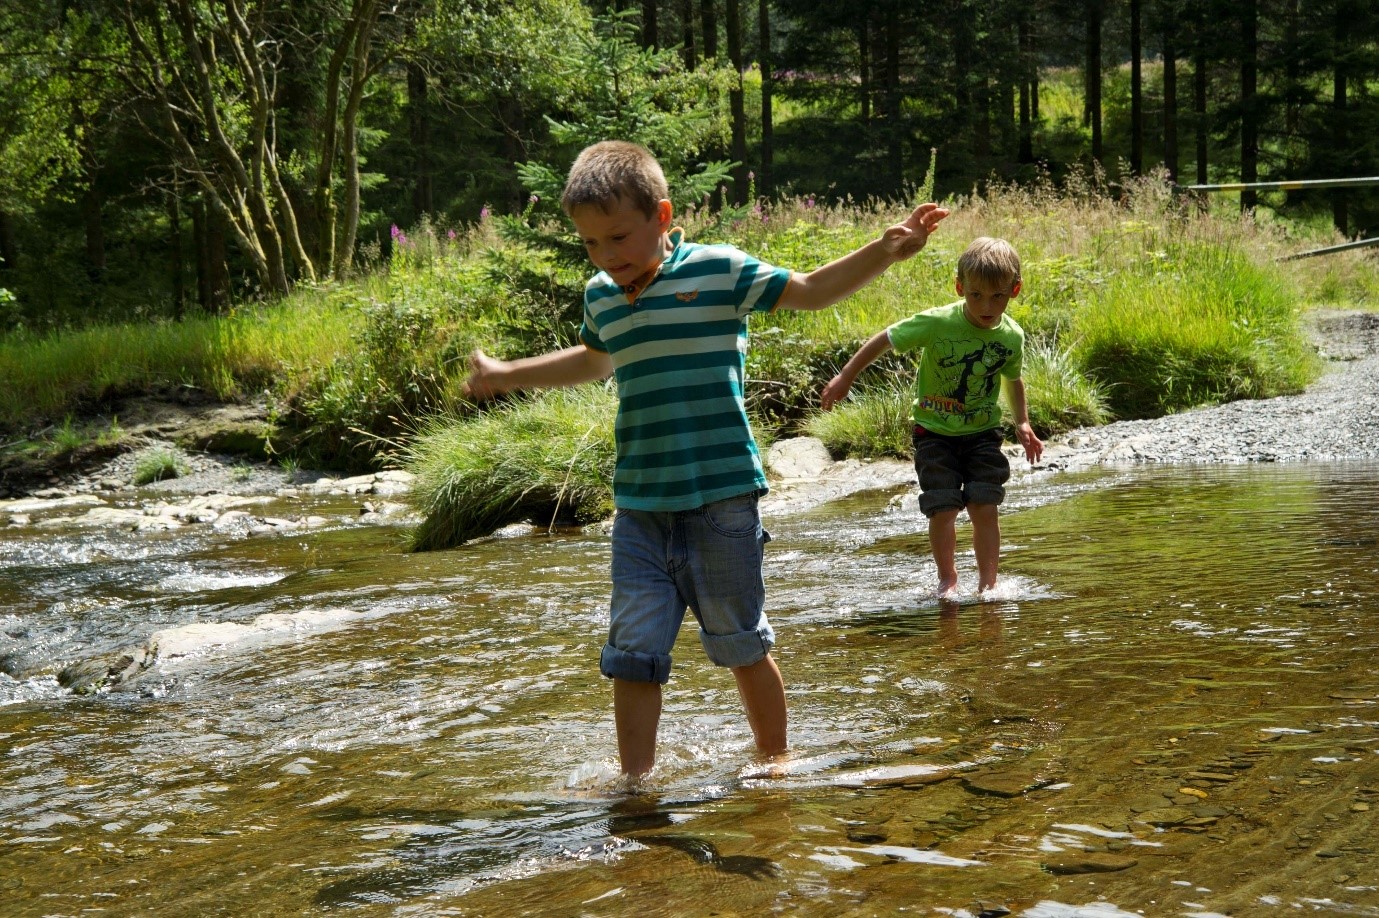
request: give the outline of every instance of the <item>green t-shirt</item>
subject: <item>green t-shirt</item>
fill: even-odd
[[[1022,367],[1024,330],[1006,313],[997,327],[988,330],[976,326],[965,318],[962,300],[952,304],[927,310],[890,326],[887,331],[892,348],[900,353],[923,348],[914,388],[913,420],[932,432],[948,435],[972,434],[993,428],[1001,423],[999,378],[1019,379]]]

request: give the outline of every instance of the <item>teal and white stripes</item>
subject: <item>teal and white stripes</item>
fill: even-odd
[[[771,267],[732,247],[684,243],[677,229],[671,237],[674,248],[653,280],[634,303],[603,273],[596,275],[586,287],[584,323],[579,334],[586,345],[610,353],[620,398],[615,432],[618,456],[613,485],[616,506],[627,509],[666,511],[683,510],[766,487],[761,461],[747,421],[744,393],[747,315],[773,309],[790,278],[790,271]]]

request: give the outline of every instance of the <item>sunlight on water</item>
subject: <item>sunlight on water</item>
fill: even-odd
[[[1379,915],[1379,856],[1370,827],[1379,799],[1379,691],[1372,620],[1379,593],[1379,468],[1339,466],[1119,470],[1017,481],[1004,510],[1002,576],[996,590],[979,597],[966,526],[960,526],[960,596],[939,601],[922,520],[909,493],[861,495],[803,513],[768,518],[767,598],[790,704],[792,751],[776,763],[758,761],[731,676],[706,664],[691,625],[682,634],[665,700],[656,770],[635,783],[618,775],[609,688],[596,669],[607,618],[607,536],[600,528],[547,535],[519,526],[456,551],[403,555],[396,529],[348,526],[272,539],[233,531],[67,536],[17,526],[0,532],[0,837],[7,902],[14,914],[298,914],[344,907],[361,914],[921,914],[978,916],[980,903],[1030,917],[1319,913]],[[104,679],[93,695],[75,696],[57,677],[83,664]]]

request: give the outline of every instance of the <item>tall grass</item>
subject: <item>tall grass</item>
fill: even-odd
[[[277,306],[242,310],[225,317],[204,316],[176,322],[107,325],[37,336],[15,335],[0,339],[0,390],[8,394],[0,404],[0,427],[14,427],[60,416],[112,397],[145,391],[189,387],[225,401],[262,389],[289,368],[318,363],[347,348],[354,318],[316,298],[295,297]]]

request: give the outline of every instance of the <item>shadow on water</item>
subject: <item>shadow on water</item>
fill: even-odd
[[[598,528],[549,536],[514,530],[457,551],[404,555],[395,530],[345,525],[279,539],[223,534],[71,536],[18,527],[0,532],[5,670],[0,670],[0,881],[8,914],[304,914],[341,910],[372,915],[1012,914],[1034,916],[1379,914],[1379,849],[1371,817],[1379,802],[1379,684],[1373,611],[1379,604],[1379,467],[1350,465],[1112,470],[1018,481],[1003,517],[1003,583],[986,602],[971,596],[975,565],[961,530],[959,601],[937,601],[922,523],[908,493],[868,495],[769,520],[768,601],[790,700],[792,753],[771,778],[759,767],[731,678],[704,663],[691,627],[682,635],[665,701],[657,771],[632,794],[617,783],[609,691],[596,666],[607,614],[607,538]],[[73,697],[52,679],[71,658],[158,635],[177,651],[97,696]]]
[[[341,808],[321,815],[331,821],[371,825],[407,823],[417,834],[392,851],[393,864],[382,870],[360,874],[321,888],[314,898],[315,905],[330,907],[386,902],[402,903],[443,890],[453,894],[463,888],[515,878],[526,872],[559,870],[595,860],[609,862],[638,849],[664,848],[687,857],[696,865],[752,881],[778,876],[781,867],[767,858],[744,854],[724,855],[712,841],[684,831],[684,824],[693,817],[694,802],[665,803],[635,796],[613,802],[604,810],[591,810],[586,806],[568,810],[545,811],[518,819],[493,820],[481,813],[393,811],[382,815]]]

